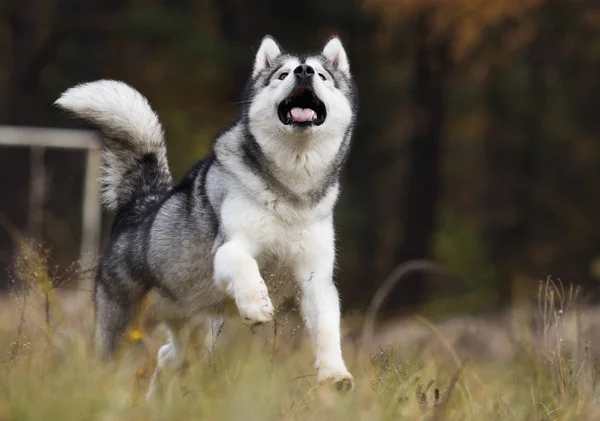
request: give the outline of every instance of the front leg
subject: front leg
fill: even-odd
[[[241,316],[250,323],[255,324],[265,323],[271,320],[273,316],[273,307],[269,297],[267,287],[259,272],[258,264],[248,251],[248,247],[241,240],[232,240],[219,247],[214,257],[214,278],[217,286],[234,299]]]
[[[328,220],[311,228],[307,237],[303,254],[299,260],[297,275],[302,290],[301,311],[306,327],[312,339],[316,358],[315,366],[317,370],[319,383],[334,383],[338,390],[350,390],[353,386],[353,378],[347,369],[342,356],[340,326],[340,305],[338,293],[333,281],[334,253],[334,238],[332,221]]]

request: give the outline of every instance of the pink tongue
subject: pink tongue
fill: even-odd
[[[298,107],[297,107],[290,109],[290,113],[294,121],[299,122],[303,122],[312,121],[313,112],[314,112],[312,109],[308,108],[303,109]]]

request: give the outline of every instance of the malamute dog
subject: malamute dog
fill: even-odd
[[[314,344],[319,383],[333,382],[339,389],[351,389],[353,380],[342,357],[340,331],[340,303],[333,277],[335,255],[333,212],[340,188],[338,178],[347,156],[356,115],[355,91],[346,53],[339,38],[331,38],[320,53],[301,55],[284,53],[271,36],[262,40],[244,96],[239,117],[216,137],[211,154],[196,164],[180,182],[174,183],[168,166],[163,131],[156,115],[142,95],[124,83],[106,80],[78,85],[68,90],[56,101],[56,105],[97,126],[104,140],[102,186],[103,203],[116,214],[108,245],[99,264],[94,291],[97,320],[97,346],[102,359],[112,356],[147,293],[153,288],[161,297],[150,312],[168,328],[170,341],[160,349],[155,380],[164,365],[177,366],[183,362],[183,344],[179,333],[185,321],[201,316],[222,314],[232,302],[242,318],[252,323],[265,323],[272,319],[274,311],[264,273],[292,273],[300,292],[302,317]]]

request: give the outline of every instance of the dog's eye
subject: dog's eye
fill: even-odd
[[[326,80],[326,77],[321,73],[319,73],[320,78],[324,81]]]
[[[289,75],[287,74],[289,73],[285,72],[281,74],[280,75],[278,78],[279,80],[283,80]]]

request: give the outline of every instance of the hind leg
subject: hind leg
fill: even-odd
[[[166,322],[168,338],[168,342],[159,349],[157,365],[148,390],[146,397],[148,401],[161,392],[162,387],[178,372],[186,366],[185,347],[182,335],[183,324],[178,322],[170,322]],[[204,325],[205,332],[203,344],[206,350],[206,355],[212,357],[215,343],[224,325],[224,319],[220,316],[208,317]]]
[[[97,283],[95,295],[96,311],[96,347],[98,356],[103,362],[112,359],[115,355],[122,338],[134,317],[138,309],[145,292],[143,289],[133,286],[127,289],[123,288],[119,290],[110,290],[102,283]]]
[[[223,329],[225,321],[222,316],[212,316],[207,318],[206,325],[206,331],[203,344],[207,352],[206,356],[213,356],[214,352],[214,348],[217,340],[219,336]]]
[[[185,350],[183,341],[181,335],[181,325],[171,323],[167,325],[168,343],[159,348],[157,365],[148,390],[146,397],[149,400],[158,393],[159,393],[163,385],[178,371],[183,368],[185,361]],[[168,378],[164,375],[168,373]]]

